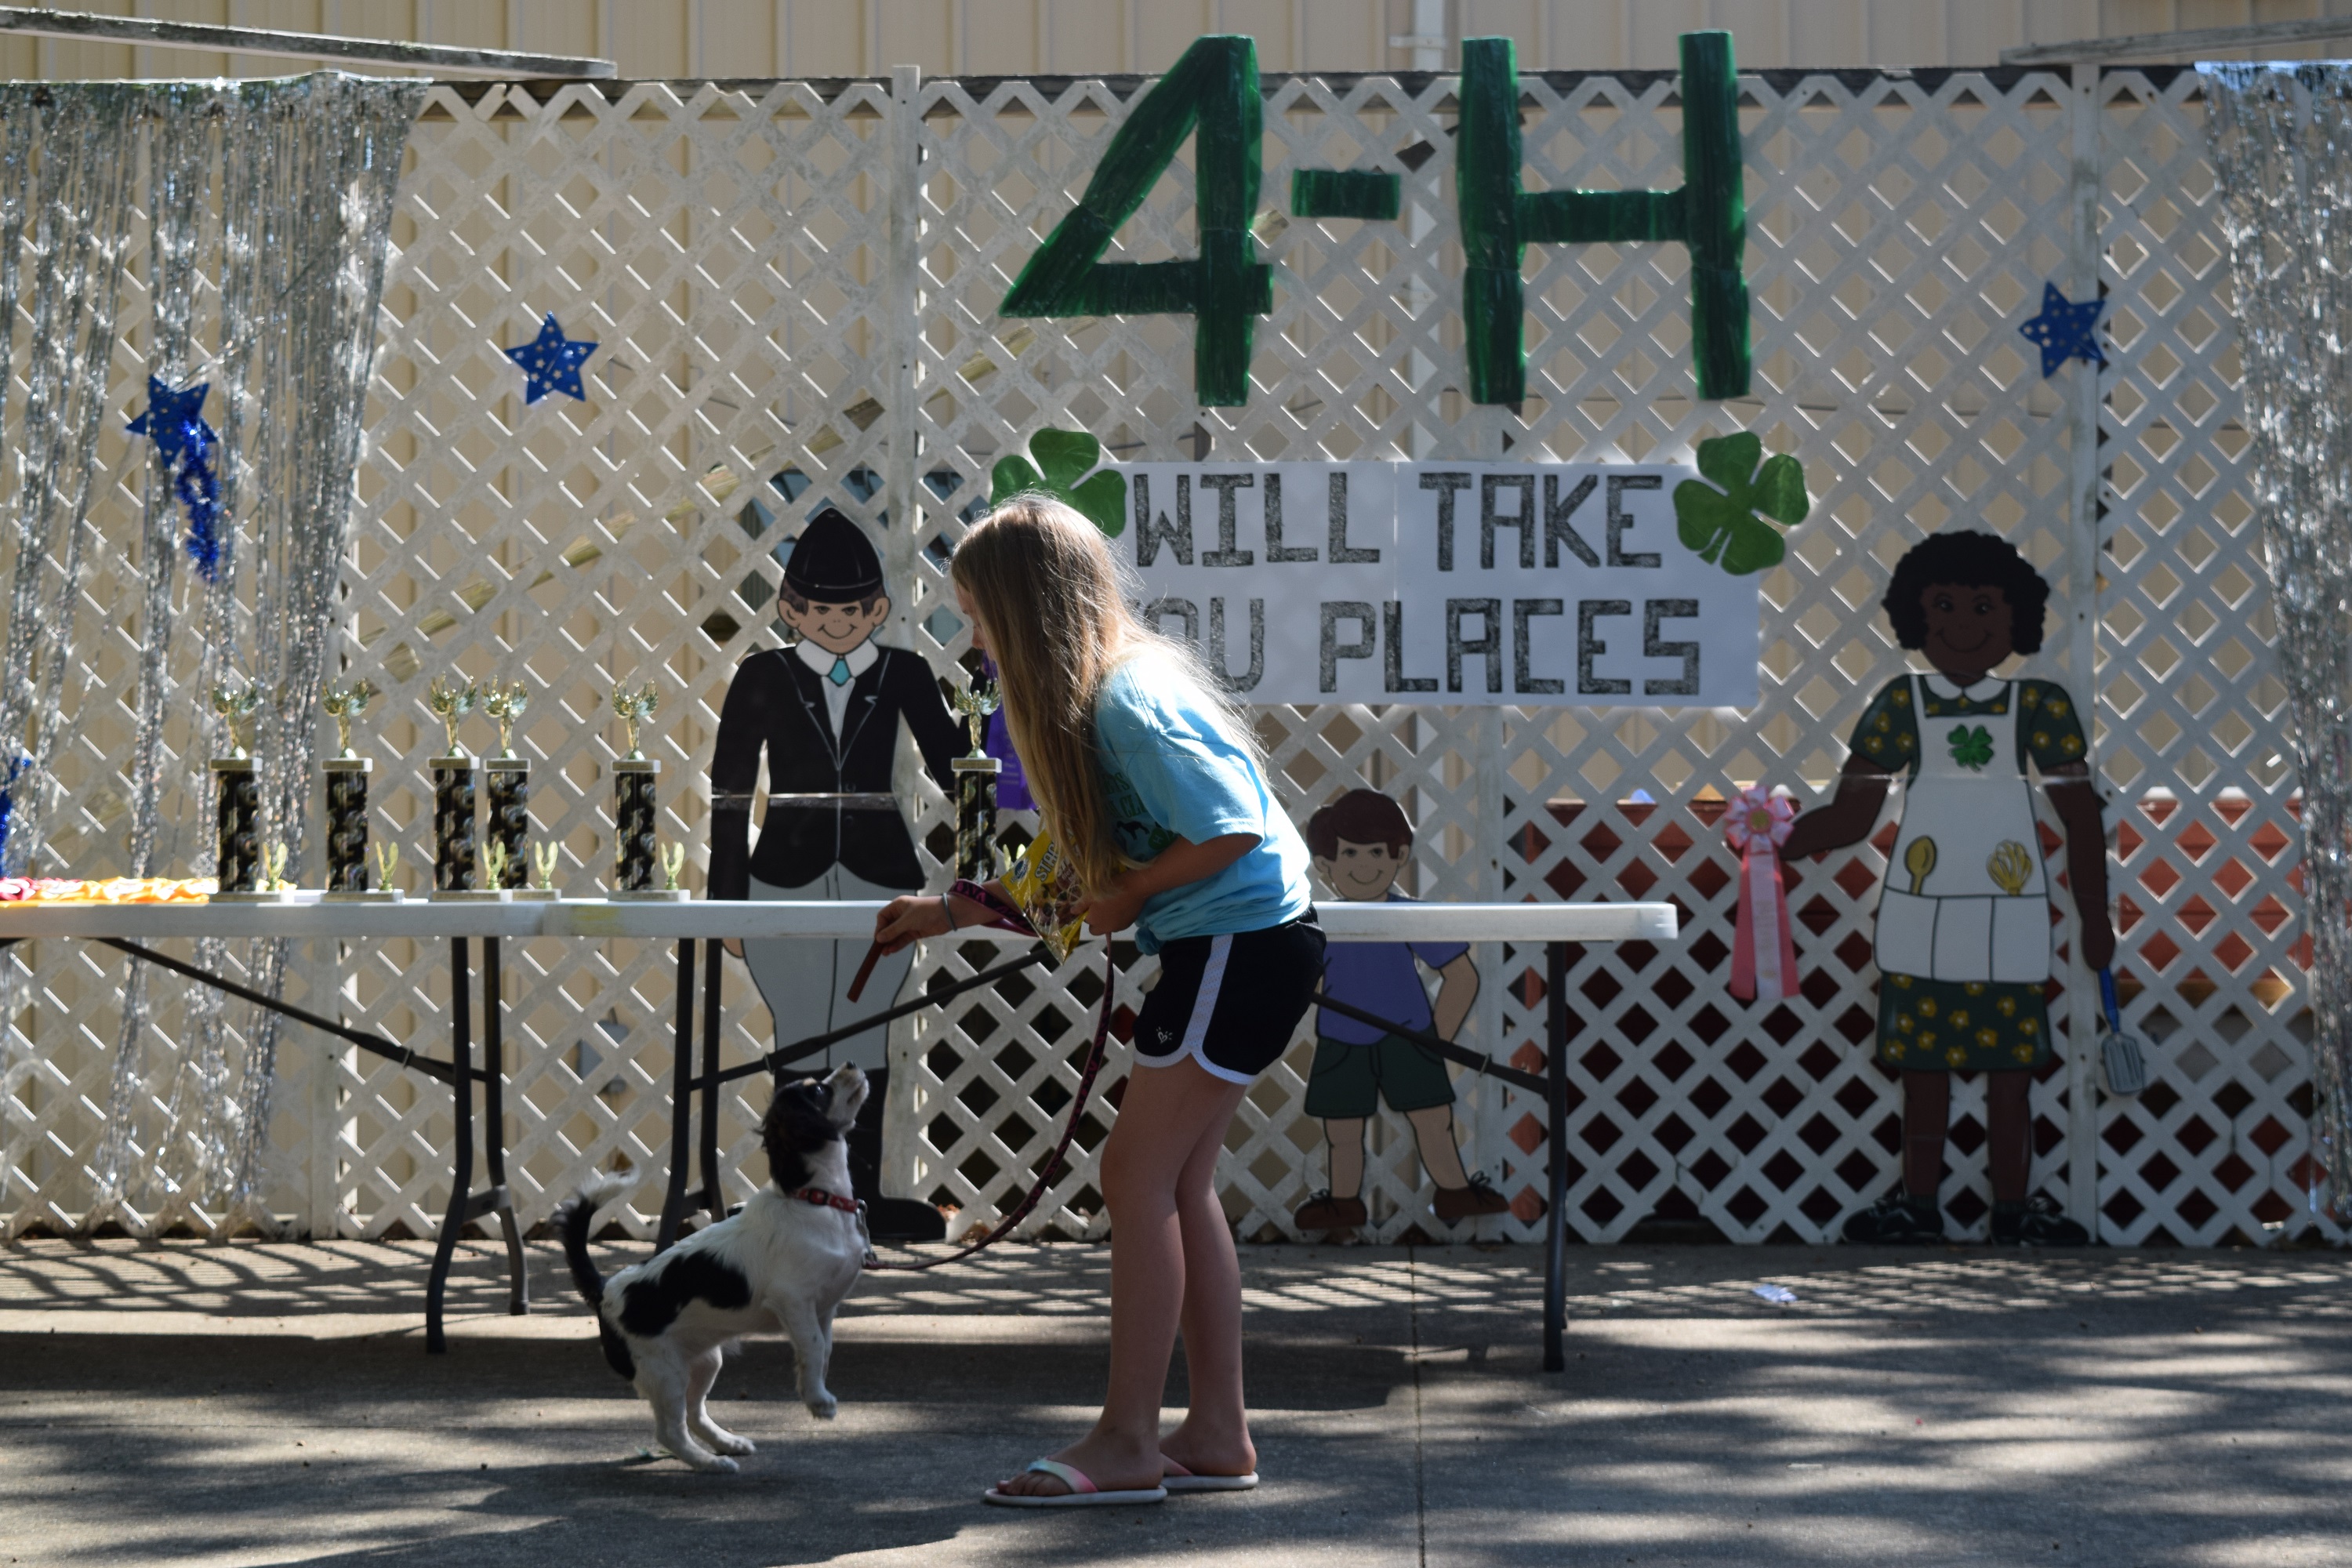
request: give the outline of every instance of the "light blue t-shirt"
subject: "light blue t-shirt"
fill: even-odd
[[[1179,837],[1196,844],[1231,834],[1257,834],[1259,843],[1213,877],[1155,894],[1144,903],[1135,927],[1138,945],[1146,954],[1178,938],[1250,931],[1281,925],[1306,914],[1311,902],[1307,847],[1251,760],[1201,703],[1190,684],[1147,653],[1119,668],[1104,684],[1096,710],[1097,747],[1118,848],[1132,862],[1150,862]]]

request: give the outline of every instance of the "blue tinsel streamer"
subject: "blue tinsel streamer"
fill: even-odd
[[[173,487],[190,520],[185,546],[192,562],[208,583],[214,581],[224,544],[219,529],[218,484],[211,463],[218,437],[200,415],[210,384],[198,384],[184,391],[174,391],[159,378],[149,377],[149,408],[128,425],[129,432],[153,439],[172,478]]]
[[[13,789],[30,763],[30,758],[20,754],[10,759],[0,774],[0,868],[5,868],[6,847],[13,811]]]

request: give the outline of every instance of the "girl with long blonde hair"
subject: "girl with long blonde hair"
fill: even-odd
[[[1017,496],[964,537],[950,575],[975,646],[996,660],[1008,728],[1049,831],[1080,876],[1088,928],[1105,937],[1128,929],[1162,967],[1134,1026],[1135,1067],[1102,1156],[1099,1178],[1113,1231],[1111,1372],[1103,1413],[1087,1436],[989,1489],[988,1502],[1031,1508],[1158,1501],[1171,1490],[1243,1490],[1257,1482],[1243,1391],[1239,1264],[1213,1178],[1228,1123],[1253,1079],[1285,1051],[1320,977],[1324,941],[1309,905],[1307,849],[1272,793],[1247,722],[1183,644],[1164,638],[1136,616],[1129,586],[1102,535],[1076,511],[1045,497]],[[898,898],[877,919],[877,941],[886,951],[992,918],[984,905],[952,894]],[[1186,1345],[1192,1402],[1184,1420],[1163,1437],[1160,1405],[1179,1329]]]

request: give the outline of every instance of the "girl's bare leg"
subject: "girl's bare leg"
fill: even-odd
[[[1117,1124],[1105,1146],[1099,1177],[1112,1224],[1112,1310],[1110,1381],[1102,1414],[1089,1435],[1050,1457],[1076,1468],[1103,1490],[1150,1489],[1160,1481],[1160,1411],[1181,1314],[1190,1322],[1187,1267],[1193,1246],[1178,1198],[1188,1171],[1207,1149],[1199,1190],[1224,1243],[1224,1287],[1231,1295],[1230,1352],[1235,1417],[1239,1413],[1239,1325],[1238,1269],[1211,1185],[1215,1151],[1247,1087],[1218,1079],[1187,1058],[1167,1068],[1139,1068],[1130,1074]],[[1054,1495],[1069,1489],[1057,1477],[1025,1471],[999,1483],[999,1489],[1011,1494]],[[1213,1365],[1216,1329],[1204,1327]]]
[[[1241,1280],[1231,1228],[1214,1189],[1215,1168],[1231,1114],[1205,1131],[1181,1173],[1177,1196],[1186,1276],[1181,1329],[1187,1357],[1190,1405],[1183,1421],[1159,1444],[1161,1453],[1198,1474],[1241,1475],[1255,1469],[1255,1451],[1248,1432],[1243,1376]]]

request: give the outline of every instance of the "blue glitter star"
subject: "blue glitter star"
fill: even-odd
[[[2054,284],[2045,283],[2042,312],[2020,325],[2019,331],[2040,347],[2043,377],[2053,376],[2069,359],[2080,358],[2104,366],[2108,363],[2098,342],[2095,326],[2105,305],[2103,298],[2078,304],[2069,301]]]
[[[184,548],[207,581],[215,580],[223,543],[219,529],[218,487],[211,460],[218,436],[200,415],[210,384],[199,384],[177,392],[158,377],[149,377],[149,406],[127,426],[130,433],[152,438],[170,475],[174,491],[187,512],[190,527]]]
[[[595,342],[567,339],[552,312],[546,315],[539,335],[531,342],[504,350],[506,355],[527,374],[526,404],[535,404],[551,392],[561,392],[577,400],[586,401],[579,368],[600,344]]]

